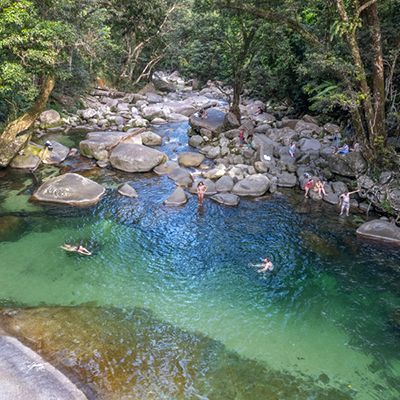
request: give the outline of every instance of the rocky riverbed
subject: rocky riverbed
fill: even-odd
[[[156,73],[151,83],[138,93],[128,93],[98,88],[82,99],[84,108],[71,115],[61,116],[54,110],[44,111],[36,125],[32,141],[28,147],[12,161],[11,168],[35,170],[40,163],[60,165],[66,158],[82,156],[88,160],[93,160],[99,168],[110,168],[130,173],[149,172],[166,175],[180,187],[165,204],[184,205],[186,197],[185,190],[189,193],[196,193],[196,184],[203,179],[207,187],[206,194],[219,203],[230,206],[238,206],[240,197],[257,197],[276,192],[283,188],[303,188],[305,183],[310,177],[323,182],[326,194],[321,198],[315,190],[310,191],[311,202],[324,201],[334,206],[338,206],[340,194],[350,190],[359,189],[358,194],[351,199],[351,207],[355,211],[368,214],[373,211],[389,213],[392,217],[400,214],[400,178],[398,172],[386,171],[373,178],[367,175],[367,164],[360,149],[344,154],[336,154],[334,144],[341,136],[341,128],[331,122],[321,126],[315,117],[306,115],[301,119],[290,118],[289,109],[282,107],[270,107],[259,101],[246,98],[241,106],[242,118],[241,122],[230,112],[219,89],[211,82],[200,91],[195,90],[176,74],[168,75]],[[100,201],[102,190],[71,176],[62,180],[54,178],[34,194],[33,200],[53,202],[80,205],[89,205]],[[189,121],[189,144],[194,149],[168,161],[168,155],[157,149],[164,141],[155,131],[154,127],[167,123]],[[57,135],[82,135],[86,132],[86,136],[79,143],[79,148],[70,149],[57,141]],[[39,143],[47,139],[51,141],[52,148],[49,152]],[[199,110],[207,110],[205,118],[198,115]],[[295,144],[294,154],[289,153],[290,144]]]

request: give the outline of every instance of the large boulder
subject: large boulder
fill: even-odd
[[[353,178],[358,176],[364,173],[367,169],[367,163],[363,157],[360,152],[353,152],[346,154],[333,154],[328,158],[329,166],[330,170],[335,174],[347,177]]]
[[[42,126],[49,127],[58,125],[62,122],[60,114],[57,111],[53,110],[46,110],[40,114],[39,120]]]
[[[130,140],[136,136],[136,143],[141,144],[141,138],[137,134],[137,130],[126,132],[111,131],[97,132],[92,132],[88,134],[85,140],[81,141],[79,145],[81,154],[86,157],[90,158],[94,158],[97,160],[107,160],[109,157],[109,152],[120,143],[125,141]]]
[[[206,129],[216,134],[221,133],[224,129],[224,125],[225,113],[222,112],[216,109],[209,109],[207,113],[207,118],[201,118],[195,115],[192,115],[189,120],[189,124],[190,124],[193,130],[200,132],[201,129]]]
[[[42,161],[44,164],[55,165],[59,164],[64,161],[67,157],[69,153],[70,149],[60,143],[53,141],[51,142],[52,146],[52,151],[48,151]]]
[[[184,205],[187,201],[187,196],[183,189],[181,187],[177,187],[174,191],[164,202],[165,205],[172,206],[179,206]]]
[[[170,113],[170,109],[162,104],[154,104],[147,106],[143,107],[142,112],[143,117],[148,120],[151,121],[157,118],[166,119]]]
[[[240,127],[240,122],[234,113],[230,112],[229,112],[225,115],[224,122],[224,130],[228,131],[234,129],[236,129]]]
[[[265,176],[261,174],[256,174],[247,177],[236,184],[233,188],[233,194],[240,196],[245,196],[256,197],[261,196],[266,193],[269,188],[271,184],[270,180]]]
[[[127,172],[146,172],[150,171],[168,158],[165,154],[157,150],[142,145],[127,143],[121,143],[113,149],[110,155],[110,163],[115,168]]]
[[[154,72],[152,76],[152,81],[156,89],[163,92],[172,92],[176,91],[176,84],[168,79],[162,72]]]
[[[41,161],[41,155],[43,151],[43,147],[35,144],[31,143],[26,148],[19,152],[16,156],[12,161],[10,165],[12,168],[19,169],[27,169],[34,170],[40,165]]]
[[[203,154],[191,152],[184,152],[179,154],[178,159],[179,164],[184,167],[197,167],[203,162],[205,158]]]
[[[191,185],[193,181],[192,175],[191,175],[189,171],[183,168],[177,167],[179,168],[175,168],[166,175],[171,179],[179,186],[187,187]]]
[[[239,204],[240,200],[239,196],[229,193],[219,193],[217,194],[212,196],[211,199],[220,204],[222,204],[228,206],[236,206]]]
[[[321,148],[321,143],[316,139],[312,139],[304,138],[299,141],[300,151],[304,153],[313,153],[318,154]]]
[[[289,188],[294,187],[297,185],[297,179],[295,174],[290,173],[286,172],[282,172],[281,174],[277,175],[277,180],[278,178],[277,185],[280,187],[285,187]]]
[[[231,177],[227,175],[223,175],[216,183],[216,190],[221,193],[225,192],[229,192],[233,189],[234,185],[234,181],[233,181],[232,177]]]
[[[158,175],[167,175],[173,171],[174,169],[179,168],[179,164],[173,161],[167,160],[167,161],[155,167],[153,171]]]
[[[377,219],[379,220],[375,220],[369,221],[361,225],[357,230],[357,234],[363,237],[395,243],[400,245],[400,228],[396,226],[396,225],[385,220]]]
[[[40,186],[32,196],[32,199],[38,201],[42,202],[57,203],[75,206],[87,206],[96,204],[105,193],[105,188],[97,183],[80,175],[73,173],[68,173],[50,179]]]

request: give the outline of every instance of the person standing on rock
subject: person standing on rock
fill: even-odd
[[[198,183],[197,188],[198,201],[200,206],[204,205],[203,204],[204,198],[205,193],[207,189],[207,187],[202,181]]]
[[[346,192],[339,196],[340,200],[341,209],[340,216],[342,216],[346,211],[346,216],[349,216],[350,204],[350,196],[355,193],[359,192],[359,190],[351,192]]]
[[[294,158],[296,149],[296,144],[293,142],[292,142],[289,148],[289,155],[293,158]]]

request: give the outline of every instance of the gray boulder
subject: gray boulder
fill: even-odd
[[[69,153],[70,149],[67,147],[57,142],[53,141],[51,141],[53,150],[52,151],[48,151],[46,155],[43,159],[42,162],[45,164],[55,165],[59,164],[64,161],[67,157]]]
[[[51,126],[58,125],[62,122],[60,114],[57,111],[53,110],[46,110],[40,114],[39,120],[41,124],[47,127],[47,126]]]
[[[269,188],[271,183],[269,179],[265,176],[260,174],[254,174],[256,175],[251,175],[240,181],[235,185],[233,189],[233,193],[239,196],[245,196],[256,197],[261,196],[266,193]]]
[[[175,168],[166,175],[171,179],[179,186],[187,187],[191,185],[193,181],[193,179],[189,171],[183,168],[177,167],[179,168]]]
[[[192,115],[189,120],[189,123],[194,130],[199,131],[202,129],[206,129],[210,131],[215,134],[219,134],[219,133],[223,132],[225,113],[215,109],[209,109],[207,118],[200,118],[195,115]]]
[[[330,170],[335,174],[347,177],[353,178],[358,176],[364,173],[367,169],[367,163],[363,157],[360,152],[353,152],[346,154],[333,154],[328,158],[329,166]]]
[[[127,172],[147,172],[152,170],[158,165],[167,160],[167,156],[163,153],[159,151],[142,145],[127,143],[122,143],[113,149],[110,155],[110,163],[115,168]]]
[[[93,181],[80,175],[73,173],[68,173],[50,179],[40,186],[32,196],[32,199],[38,201],[42,202],[57,203],[75,206],[89,206],[97,203],[105,193],[105,188]]]
[[[158,146],[162,145],[162,137],[155,133],[150,131],[146,131],[142,133],[141,132],[141,137],[143,145],[152,146]]]
[[[230,206],[236,206],[239,204],[240,200],[239,196],[229,193],[219,193],[217,194],[212,196],[211,199],[216,202],[223,205]]]
[[[118,188],[118,193],[124,196],[131,198],[137,198],[138,196],[137,192],[136,191],[133,187],[126,183],[125,183]]]
[[[229,176],[225,175],[226,176],[222,176],[216,183],[216,188],[217,192],[223,193],[225,192],[229,192],[233,189],[234,183],[233,179]]]
[[[299,141],[300,151],[304,153],[316,153],[318,154],[321,148],[321,143],[316,139],[312,139],[304,138]]]
[[[179,166],[178,163],[168,160],[167,161],[155,167],[153,171],[158,175],[167,175],[175,169],[180,167]]]
[[[179,206],[184,205],[187,201],[187,196],[183,189],[181,187],[177,187],[174,191],[164,202],[165,205],[172,206]]]
[[[189,141],[189,145],[196,148],[199,148],[202,144],[204,140],[203,140],[202,136],[198,135],[193,135],[195,136],[190,137]]]
[[[357,230],[357,234],[363,237],[379,240],[385,241],[397,244],[400,244],[400,228],[394,224],[384,220],[378,219],[380,220],[375,220],[369,221],[361,225]]]
[[[154,72],[152,76],[152,81],[156,89],[163,92],[172,92],[176,91],[176,87],[175,83],[170,81],[162,72]]]
[[[178,158],[178,162],[181,166],[186,167],[197,167],[203,162],[205,158],[203,154],[191,152],[184,152],[179,154]]]
[[[41,161],[40,155],[43,150],[43,147],[35,144],[30,143],[26,148],[21,151],[15,156],[11,162],[10,167],[17,169],[29,169],[34,170],[40,165]]]
[[[284,172],[278,175],[277,176],[277,180],[278,178],[277,185],[280,187],[287,187],[289,188],[294,187],[296,186],[298,182],[295,174],[286,172]]]
[[[234,129],[236,129],[240,127],[240,122],[236,116],[236,115],[231,112],[229,112],[225,115],[224,124],[224,130],[228,131]]]

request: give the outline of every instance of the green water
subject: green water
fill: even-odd
[[[16,216],[15,229],[0,232],[0,298],[3,306],[77,306],[83,303],[119,310],[149,309],[156,318],[184,331],[205,336],[221,344],[227,352],[234,352],[242,360],[255,360],[257,364],[286,375],[286,379],[311,379],[318,387],[321,374],[329,378],[328,387],[337,389],[354,399],[400,399],[400,333],[392,321],[394,313],[400,306],[400,253],[398,249],[360,242],[354,235],[355,226],[351,221],[338,218],[335,210],[328,206],[301,204],[300,195],[275,197],[259,201],[243,201],[238,209],[225,208],[207,201],[203,210],[199,209],[193,197],[184,208],[166,208],[162,203],[175,186],[166,178],[102,172],[94,178],[110,188],[129,180],[139,192],[139,199],[121,198],[112,189],[96,207],[80,210],[63,207],[33,205],[27,201],[34,184],[29,176],[9,174],[0,181],[1,188],[0,227],[4,216]],[[86,258],[63,252],[58,246],[66,242],[81,242],[93,250],[94,256]],[[272,257],[275,267],[273,274],[259,274],[253,266],[264,256]],[[184,149],[183,131],[187,128],[182,124],[162,129],[174,129]],[[335,395],[316,395],[311,389],[301,398],[336,399]]]

